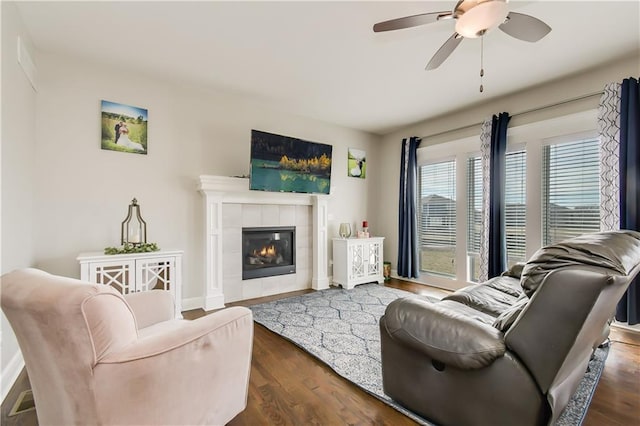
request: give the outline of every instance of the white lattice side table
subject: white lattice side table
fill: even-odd
[[[384,237],[373,237],[369,238],[333,238],[333,283],[341,285],[346,289],[350,289],[359,284],[373,282],[377,282],[381,284],[384,282],[383,271],[383,243]]]
[[[77,258],[80,264],[81,272],[81,280],[104,285],[110,285],[122,294],[126,294],[157,289],[169,291],[173,295],[175,303],[176,317],[181,318],[182,261],[183,251],[158,251],[154,252],[129,254],[106,255],[100,252],[82,253]]]

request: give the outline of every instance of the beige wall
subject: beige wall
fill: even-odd
[[[1,274],[14,269],[32,266],[35,258],[35,236],[33,232],[35,174],[34,158],[36,146],[36,93],[17,62],[17,37],[20,36],[23,43],[30,47],[30,41],[13,3],[2,2],[1,8],[2,38],[2,63],[1,90],[2,94],[1,169]],[[2,375],[0,379],[2,398],[6,395],[16,376],[23,366],[16,339],[3,313],[1,321],[1,361]]]
[[[126,214],[127,204],[136,196],[148,226],[148,240],[158,243],[161,248],[184,249],[183,298],[192,299],[202,296],[204,273],[204,236],[203,199],[196,189],[198,175],[205,174],[229,176],[248,174],[251,128],[333,145],[332,189],[329,198],[329,237],[337,235],[337,223],[344,221],[356,222],[366,218],[368,198],[373,189],[372,180],[347,177],[347,147],[354,147],[373,152],[380,137],[272,110],[267,106],[232,94],[179,85],[120,71],[115,63],[111,69],[68,58],[41,54],[38,59],[41,82],[37,102],[37,171],[35,227],[38,238],[36,246],[36,265],[48,271],[69,276],[79,276],[79,267],[75,259],[79,252],[101,250],[106,246],[119,245],[120,225]],[[100,103],[101,99],[148,108],[148,155],[131,154],[102,150],[100,146]],[[377,173],[374,166],[368,173]]]
[[[397,210],[401,146],[404,137],[433,135],[481,122],[490,115],[505,111],[514,114],[589,94],[601,91],[606,83],[620,81],[625,78],[640,75],[640,53],[633,57],[626,58],[603,67],[591,70],[511,95],[495,99],[487,98],[487,102],[480,105],[414,124],[385,136],[381,148],[377,153],[377,166],[382,172],[376,181],[376,191],[384,195],[387,207],[374,210],[373,221],[379,224],[380,234],[385,236],[385,259],[392,262],[392,268],[396,270],[398,238],[398,214]],[[510,124],[511,127],[590,109],[596,108],[599,100],[597,96],[585,100],[566,104],[555,108],[547,108],[538,112],[524,114],[514,117]],[[480,125],[432,138],[424,138],[420,146],[448,141],[479,134]]]

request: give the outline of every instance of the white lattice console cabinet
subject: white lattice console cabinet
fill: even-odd
[[[333,238],[333,283],[342,285],[343,288],[350,289],[359,284],[374,282],[384,283],[383,270],[383,237],[372,237],[370,238]]]
[[[170,291],[174,297],[175,303],[176,316],[181,318],[182,251],[159,251],[146,253],[106,255],[100,252],[82,253],[77,258],[81,268],[81,280],[99,284],[110,285],[123,294],[159,289]]]

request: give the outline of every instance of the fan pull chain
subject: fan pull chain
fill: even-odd
[[[481,37],[481,49],[480,68],[480,86],[479,90],[481,94],[484,90],[483,83],[484,70],[483,63],[483,43],[484,37]]]

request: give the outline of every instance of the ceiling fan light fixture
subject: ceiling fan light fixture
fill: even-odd
[[[456,22],[455,29],[457,33],[467,38],[476,38],[497,27],[505,21],[509,12],[507,2],[499,0],[490,0],[477,3],[477,4],[458,16]]]

